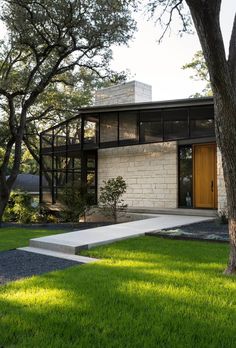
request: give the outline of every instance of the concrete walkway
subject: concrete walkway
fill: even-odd
[[[79,254],[80,250],[87,249],[100,245],[110,243],[121,240],[144,235],[147,233],[159,230],[205,221],[209,220],[214,218],[196,216],[176,215],[166,215],[150,215],[148,219],[129,222],[89,229],[77,231],[44,237],[33,239],[30,240],[30,247],[26,248],[21,248],[21,250],[45,254],[57,257],[63,257],[63,254],[67,259],[74,254],[73,260],[78,259],[78,262],[81,262],[80,257],[75,255]]]

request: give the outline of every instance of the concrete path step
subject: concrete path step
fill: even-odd
[[[18,248],[18,250],[21,250],[34,253],[50,256],[65,259],[75,261],[81,263],[89,263],[93,262],[98,261],[98,259],[87,257],[79,255],[75,255],[58,252],[57,252],[50,250],[43,249],[30,247],[21,247],[23,248]]]
[[[30,240],[30,247],[55,251],[61,253],[77,255],[81,250],[91,248],[99,245],[111,243],[124,239],[145,235],[145,233],[190,224],[209,220],[214,218],[205,217],[180,215],[157,215],[156,217],[152,218],[124,223],[77,231],[33,239]]]

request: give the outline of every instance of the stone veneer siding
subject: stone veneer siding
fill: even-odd
[[[127,192],[124,197],[125,201],[129,207],[158,208],[178,208],[178,167],[177,142],[166,143],[138,145],[108,149],[100,149],[98,152],[98,192],[104,180],[116,177],[120,175],[126,180],[128,187]],[[218,198],[218,211],[226,209],[226,195],[223,174],[221,154],[217,148],[217,176]]]
[[[227,204],[226,195],[224,178],[223,177],[222,158],[219,148],[217,148],[217,178],[218,196],[218,211],[221,211],[225,209]]]
[[[129,82],[118,85],[113,86],[102,89],[96,91],[95,96],[95,105],[107,105],[122,104],[133,103],[144,102],[148,102],[152,100],[152,86],[136,81],[131,81]]]
[[[127,192],[124,196],[125,201],[129,207],[160,208],[176,208],[178,205],[178,179],[177,146],[176,142],[165,143],[138,145],[108,149],[100,149],[98,152],[98,192],[104,180],[116,177],[120,175],[126,180],[128,187]]]

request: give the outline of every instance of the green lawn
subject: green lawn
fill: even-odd
[[[29,244],[29,239],[41,237],[54,234],[62,233],[64,231],[58,230],[38,229],[22,228],[14,227],[10,227],[8,228],[0,228],[0,251],[8,250],[30,245]],[[1,343],[0,346],[1,348]]]
[[[179,348],[214,348],[218,347],[225,348],[235,347],[236,333],[236,279],[222,275],[227,259],[228,247],[223,244],[166,240],[153,237],[143,237],[124,241],[83,253],[104,259],[100,262],[71,268],[12,283],[0,288],[0,347],[51,347],[116,348],[150,348],[154,347]]]

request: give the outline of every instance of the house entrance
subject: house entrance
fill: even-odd
[[[216,144],[202,144],[200,145],[193,145],[193,153],[194,157],[193,166],[194,176],[193,174],[194,198],[194,207],[199,208],[217,208],[217,199],[216,161]]]
[[[179,146],[179,207],[200,208],[205,208],[212,209],[217,208],[217,187],[216,164],[216,144],[196,144],[192,145]]]

